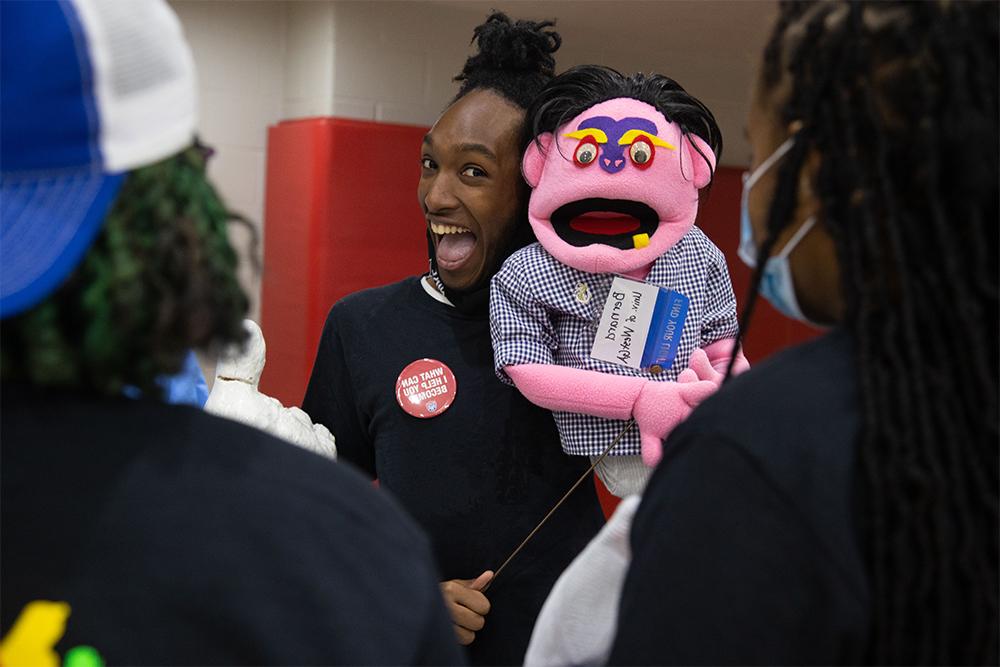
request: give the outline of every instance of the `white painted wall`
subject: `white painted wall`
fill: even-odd
[[[557,54],[557,69],[585,63],[607,64],[624,72],[657,71],[677,80],[712,109],[721,125],[727,146],[722,163],[743,166],[749,154],[742,130],[757,61],[776,9],[771,0],[635,0],[631,1],[507,0],[326,0],[325,2],[288,2],[288,73],[295,85],[287,89],[285,113],[290,117],[326,114],[389,122],[431,125],[458,88],[451,80],[470,53],[472,31],[495,7],[516,18],[555,19],[564,44]]]
[[[559,71],[574,64],[597,62],[626,71],[659,71],[676,79],[714,111],[725,136],[724,164],[745,165],[749,153],[742,131],[755,66],[774,13],[774,3],[751,0],[530,1],[456,0],[322,0],[312,1],[170,0],[184,27],[198,64],[202,138],[218,150],[209,172],[230,207],[255,221],[262,236],[267,127],[281,119],[326,115],[430,126],[458,89],[451,80],[469,55],[472,32],[494,6],[517,18],[555,18],[565,43],[556,56]],[[253,317],[259,315],[259,278],[244,261],[242,278],[253,298]],[[246,250],[243,236],[236,242]]]
[[[431,125],[456,90],[450,80],[459,70],[467,55],[472,28],[482,20],[477,13],[471,14],[425,1],[410,2],[353,0],[328,1],[322,2],[287,2],[288,45],[285,113],[287,117],[326,115],[408,124]]]
[[[179,16],[193,51],[198,73],[199,97],[199,134],[203,141],[217,150],[209,165],[209,173],[230,209],[241,213],[255,223],[258,234],[262,234],[267,127],[281,119],[283,112],[285,72],[286,7],[284,2],[245,2],[190,0],[175,0],[170,3]],[[259,319],[260,277],[250,261],[242,261],[240,275],[241,281],[251,297],[251,317]],[[249,257],[249,236],[238,224],[231,227],[234,243],[245,259]]]

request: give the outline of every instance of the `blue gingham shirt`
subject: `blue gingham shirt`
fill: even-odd
[[[645,281],[682,293],[691,300],[674,364],[656,374],[592,358],[590,354],[603,308],[615,275],[586,273],[558,262],[537,242],[512,254],[492,280],[490,295],[491,334],[497,374],[502,381],[512,384],[503,367],[524,364],[553,364],[610,374],[636,376],[655,381],[673,381],[688,365],[692,350],[726,338],[735,338],[738,329],[735,299],[723,253],[695,226],[666,253],[655,261]],[[568,412],[553,411],[565,453],[576,455],[599,455],[621,431],[627,422]],[[636,455],[640,453],[639,429],[632,428],[611,453],[618,455]]]

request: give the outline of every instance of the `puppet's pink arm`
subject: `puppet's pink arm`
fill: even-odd
[[[649,381],[635,377],[627,377],[548,364],[524,364],[505,367],[505,371],[525,397],[532,402],[546,409],[587,414],[605,418],[623,420],[635,416],[640,431],[643,462],[650,466],[657,465],[661,455],[661,440],[705,398],[716,390],[716,385],[709,381],[694,381],[687,383]]]
[[[524,396],[533,403],[549,410],[587,414],[610,419],[628,419],[632,416],[633,406],[646,381],[642,378],[612,375],[598,372],[547,364],[520,364],[505,367],[505,371]]]

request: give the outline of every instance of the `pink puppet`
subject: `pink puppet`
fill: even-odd
[[[538,241],[513,254],[494,278],[491,289],[491,332],[498,375],[518,388],[530,401],[553,411],[565,452],[574,455],[598,456],[634,416],[639,430],[631,429],[597,471],[615,495],[638,492],[643,486],[650,467],[659,462],[663,438],[721,383],[738,332],[735,300],[723,254],[695,225],[700,190],[711,182],[722,139],[711,111],[671,80],[660,75],[627,77],[606,67],[584,66],[569,70],[551,81],[528,112],[527,121],[535,138],[527,147],[521,170],[532,189],[527,216]],[[639,365],[638,350],[630,348],[638,309],[629,317],[627,308],[649,290],[679,300],[686,314],[657,331],[672,347],[669,362]],[[600,356],[599,345],[618,346],[618,356]],[[740,372],[749,366],[739,353],[734,368]]]

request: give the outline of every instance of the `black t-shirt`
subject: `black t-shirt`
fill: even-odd
[[[37,390],[5,384],[2,389],[2,458],[0,572],[2,583],[2,632],[6,634],[23,609],[35,600],[66,602],[70,608],[69,622],[55,650],[62,656],[77,646],[93,646],[108,664],[208,665],[221,664],[461,664],[426,539],[401,510],[353,471],[256,430],[191,408],[144,400],[95,398],[73,393]]]
[[[341,458],[357,465],[393,493],[429,535],[443,579],[469,579],[498,566],[588,467],[589,460],[563,455],[551,413],[529,403],[516,389],[505,385],[495,377],[487,316],[466,315],[430,297],[416,278],[350,295],[330,309],[302,408],[334,433]],[[556,578],[604,523],[592,483],[583,483],[501,575],[487,593],[492,608],[469,650],[470,661],[477,664],[521,664],[536,615]],[[422,420],[403,412],[396,400],[396,380],[407,365],[422,357],[444,362],[454,374],[458,389],[452,406],[437,416]]]
[[[703,404],[667,440],[663,461],[653,474],[633,523],[631,538],[633,557],[622,595],[618,631],[612,651],[610,664],[859,664],[864,658],[870,619],[870,593],[859,543],[854,485],[859,416],[856,379],[848,336],[839,331],[781,354],[740,377]]]

